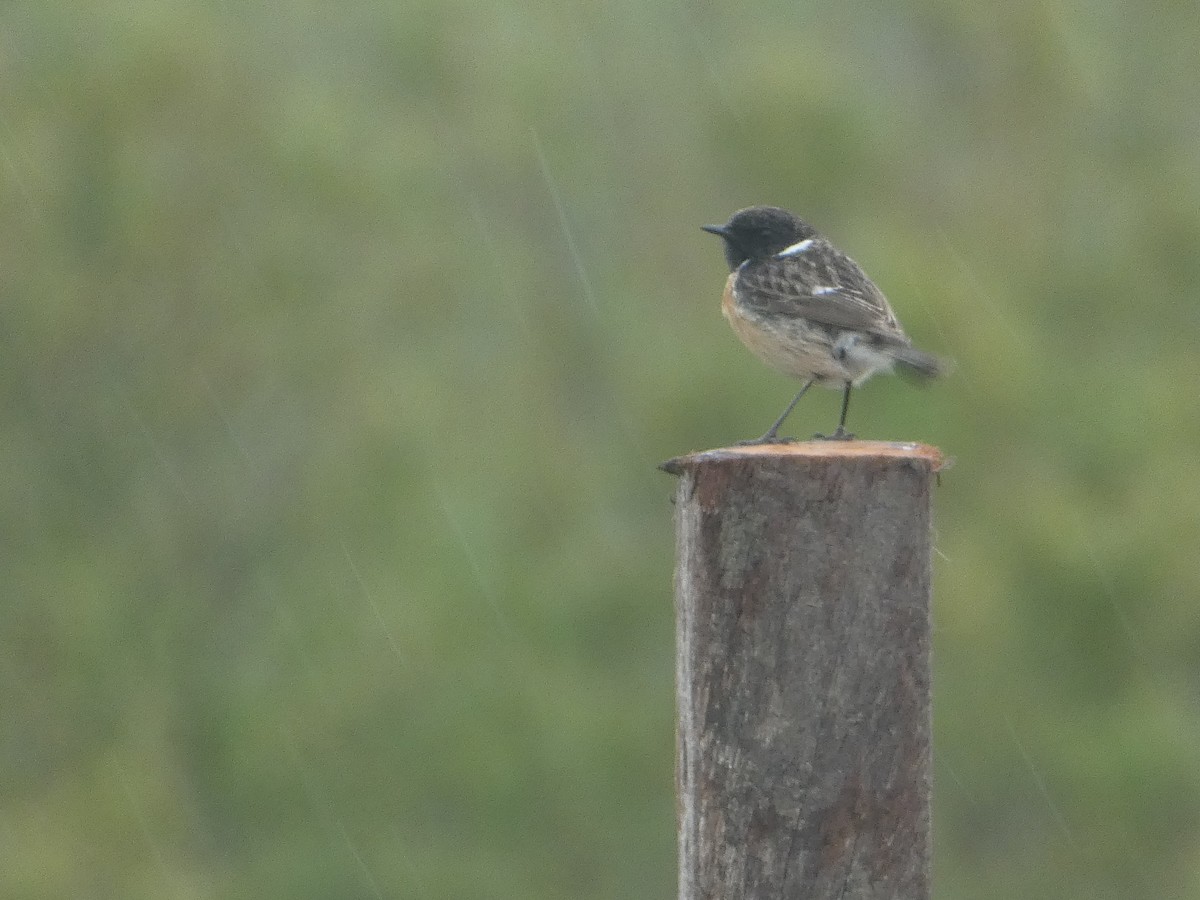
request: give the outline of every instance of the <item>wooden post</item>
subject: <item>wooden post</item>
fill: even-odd
[[[928,900],[930,893],[931,688],[930,681],[931,480],[943,461],[938,450],[920,445],[851,441],[758,446],[711,451],[668,461],[662,468],[680,477],[676,498],[679,900]]]

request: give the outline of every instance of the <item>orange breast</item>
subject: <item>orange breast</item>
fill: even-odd
[[[767,319],[744,311],[737,302],[735,292],[736,271],[728,277],[722,301],[722,313],[741,342],[768,366],[793,377],[804,379],[816,377],[820,383],[833,382],[839,385],[852,378],[831,356],[827,336],[820,330],[809,329],[800,321],[783,318]]]
[[[722,300],[722,311],[725,318],[732,323],[736,314],[734,295],[734,288],[737,272],[735,271],[730,273],[727,279]]]
[[[792,355],[781,335],[777,334],[756,317],[747,315],[739,306],[736,300],[735,287],[737,271],[728,276],[722,300],[722,312],[732,329],[744,345],[767,364],[791,374],[789,362]]]

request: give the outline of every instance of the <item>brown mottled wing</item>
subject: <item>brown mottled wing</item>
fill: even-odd
[[[855,262],[822,239],[816,239],[804,252],[749,261],[738,270],[736,282],[737,299],[749,311],[767,316],[801,317],[815,323],[866,332],[885,339],[895,339],[907,344],[907,339],[884,296]]]

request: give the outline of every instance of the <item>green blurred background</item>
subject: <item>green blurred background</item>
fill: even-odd
[[[850,424],[863,437],[934,442],[957,460],[936,495],[936,884],[939,898],[1188,898],[1200,896],[1200,418],[1200,54],[1200,7],[1182,2],[796,2],[449,0],[263,3],[116,0],[6,5],[0,15],[0,563],[0,896],[15,898],[416,898],[422,900],[661,898],[674,895],[672,487],[657,461],[762,433],[795,389],[741,348],[718,314],[724,267],[716,240],[697,227],[762,201],[798,210],[854,255],[884,288],[917,344],[958,360],[955,377],[925,390],[883,378],[857,393]],[[833,426],[839,396],[823,391],[806,398],[789,425],[799,434]]]

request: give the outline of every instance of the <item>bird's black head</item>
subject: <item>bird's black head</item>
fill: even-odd
[[[724,241],[725,256],[731,270],[735,269],[746,260],[764,258],[777,253],[798,242],[816,235],[816,230],[791,213],[781,208],[769,206],[754,206],[736,212],[725,225],[709,225],[701,226],[703,230],[721,236]]]

